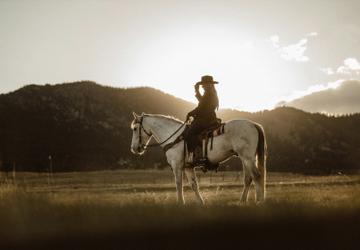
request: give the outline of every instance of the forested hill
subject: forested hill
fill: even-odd
[[[133,88],[125,89],[105,87],[92,82],[76,82],[49,86],[30,85],[11,93],[0,95],[0,165],[2,169],[11,169],[14,164],[18,170],[40,171],[48,168],[51,154],[54,171],[85,170],[118,168],[149,168],[166,166],[162,150],[152,149],[141,158],[130,154],[130,144],[132,132],[129,127],[132,117],[132,111],[173,115],[183,120],[188,111],[195,105],[152,88]],[[335,118],[317,114],[312,114],[291,108],[278,108],[274,110],[255,113],[240,112],[235,110],[221,110],[218,115],[225,120],[240,118],[250,119],[263,124],[267,134],[269,153],[268,170],[273,171],[284,171],[314,173],[327,173],[339,171],[352,171],[360,168],[360,114]]]

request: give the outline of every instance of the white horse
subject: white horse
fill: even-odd
[[[223,162],[233,156],[237,156],[242,160],[244,177],[244,187],[241,198],[242,203],[247,202],[248,191],[253,180],[255,184],[257,202],[263,202],[265,198],[266,174],[266,141],[264,131],[261,125],[247,120],[231,120],[224,125],[225,133],[213,138],[213,150],[208,149],[208,158],[210,162],[215,163]],[[175,140],[183,131],[185,127],[183,122],[171,117],[161,115],[143,114],[140,116],[133,112],[134,119],[131,125],[133,132],[131,147],[132,152],[139,155],[143,154],[148,146],[152,137],[157,141],[157,145],[164,147],[175,141]],[[166,151],[167,160],[171,167],[174,173],[177,192],[177,199],[179,203],[184,204],[183,187],[183,172],[184,170],[199,203],[204,205],[204,201],[199,191],[199,187],[194,168],[184,164],[184,140],[176,144]]]

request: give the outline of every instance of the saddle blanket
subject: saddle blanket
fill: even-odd
[[[194,155],[194,159],[197,158],[204,157],[202,158],[207,158],[208,150],[208,146],[210,142],[210,150],[214,149],[213,148],[213,138],[223,134],[225,133],[225,123],[222,123],[214,127],[207,129],[201,133],[200,132],[199,139],[199,145],[195,148]]]

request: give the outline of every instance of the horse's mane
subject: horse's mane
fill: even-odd
[[[142,116],[153,117],[164,119],[170,121],[179,123],[183,123],[184,122],[179,119],[175,117],[167,115],[157,114],[142,114]],[[131,128],[133,129],[135,125],[136,121],[137,120],[133,120],[131,124]]]
[[[153,117],[162,118],[168,120],[174,121],[179,123],[183,123],[184,122],[179,119],[173,116],[158,114],[144,114],[144,116]]]

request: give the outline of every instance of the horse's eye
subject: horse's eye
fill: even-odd
[[[132,129],[135,131],[137,131],[137,128]]]

